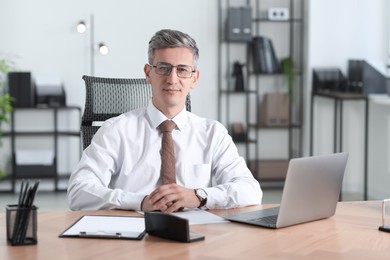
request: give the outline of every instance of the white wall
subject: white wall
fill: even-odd
[[[95,76],[124,77],[143,77],[143,66],[147,61],[147,43],[155,32],[160,29],[169,28],[181,30],[188,33],[195,38],[200,49],[200,57],[199,68],[202,72],[198,88],[193,91],[193,111],[203,116],[217,118],[217,105],[205,106],[203,104],[214,104],[217,93],[217,81],[216,77],[217,61],[217,1],[201,0],[194,1],[186,0],[176,0],[162,1],[158,0],[140,1],[117,0],[113,1],[91,0],[81,1],[71,0],[63,1],[41,0],[19,0],[9,1],[1,0],[0,17],[0,29],[1,35],[0,54],[15,55],[15,61],[20,70],[32,71],[33,73],[56,74],[62,78],[66,89],[68,104],[73,105],[84,106],[84,86],[80,76],[90,73],[89,42],[89,35],[76,33],[76,24],[81,20],[89,21],[90,14],[94,13],[95,27],[95,42],[104,41],[110,48],[110,54],[104,57],[95,52]]]
[[[309,107],[311,88],[311,78],[312,68],[338,67],[346,75],[348,59],[362,59],[376,61],[384,64],[387,60],[388,48],[388,22],[387,18],[389,13],[386,0],[329,0],[325,1],[313,0],[309,2],[308,22],[308,55],[307,92],[306,107]],[[350,156],[344,181],[343,190],[347,192],[361,192],[363,188],[364,128],[364,103],[346,101],[344,105],[343,139],[343,150],[349,152]],[[333,100],[316,98],[314,115],[315,119],[314,130],[315,134],[314,149],[315,154],[333,152]],[[369,196],[373,198],[381,198],[383,194],[378,194],[372,187],[384,186],[380,182],[376,183],[375,178],[370,178],[370,187]],[[309,133],[308,123],[310,110],[306,110],[306,133]],[[375,131],[375,125],[370,125],[370,132]],[[372,176],[377,173],[369,170],[368,175]],[[306,142],[306,151],[310,142]]]
[[[379,199],[390,198],[390,191],[388,185],[390,182],[390,134],[390,98],[377,95],[373,97],[370,103],[370,125],[374,125],[376,127],[369,132],[370,137],[369,150],[369,177],[368,181],[370,194],[371,197]]]

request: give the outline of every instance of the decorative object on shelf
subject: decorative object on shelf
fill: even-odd
[[[263,36],[254,37],[252,43],[253,64],[253,68],[255,73],[262,74],[262,73],[266,74],[281,73],[281,67],[276,55],[273,44],[271,39]]]
[[[247,141],[248,137],[247,132],[245,128],[244,124],[240,123],[232,123],[231,127],[232,137],[233,141],[236,142],[243,142]]]
[[[243,92],[245,91],[244,82],[243,71],[243,67],[246,65],[236,61],[233,65],[233,69],[232,76],[235,77],[235,86],[234,90],[237,92]]]
[[[372,93],[381,94],[386,94],[390,95],[390,77],[385,68],[380,64],[363,61],[362,64],[362,78],[363,82],[361,90],[361,94],[374,94]]]
[[[347,81],[340,69],[336,68],[321,68],[319,69],[313,69],[313,78],[312,85],[313,91],[324,91],[333,92],[337,91],[342,92],[345,90]]]
[[[226,24],[227,24],[226,29],[226,40],[229,42],[250,42],[252,39],[252,10],[250,6],[244,6],[242,7],[230,7],[228,10],[228,14]]]
[[[39,74],[35,76],[35,87],[36,105],[46,107],[62,107],[66,106],[66,96],[62,79],[57,75],[49,75]]]
[[[292,58],[291,57],[287,57],[281,60],[281,68],[283,76],[288,88],[288,93],[291,99],[291,100],[295,100],[294,93],[295,78],[296,74],[295,68],[295,64]]]
[[[248,166],[251,171],[256,179],[263,181],[266,180],[284,180],[286,176],[287,171],[289,162],[289,160],[277,159],[270,159],[266,160],[250,160],[248,164]]]
[[[289,19],[289,9],[287,8],[280,8],[274,7],[268,9],[268,19],[270,20],[281,21],[285,21]]]
[[[348,76],[346,77],[339,68],[334,67],[324,68],[313,68],[313,76],[312,87],[313,91],[330,92],[361,93],[362,94],[383,94],[388,93],[387,87],[390,87],[390,81],[386,74],[375,64],[371,64],[363,60],[348,60]]]
[[[363,88],[363,72],[364,60],[348,60],[348,91],[361,93]]]
[[[0,148],[2,145],[2,133],[3,133],[1,124],[4,123],[9,123],[9,115],[12,110],[12,106],[11,104],[12,98],[10,94],[6,92],[5,87],[6,77],[9,71],[13,68],[14,68],[14,63],[11,61],[5,58],[0,58]],[[2,166],[0,165],[0,178],[2,178],[6,175],[3,169],[1,169]]]
[[[263,101],[260,106],[259,121],[260,126],[289,126],[289,99],[287,93],[266,93],[263,98]]]
[[[19,107],[27,108],[28,107],[35,107],[36,103],[35,102],[35,86],[32,82],[31,72],[27,71],[13,71],[8,73],[8,90],[12,98],[12,103],[11,103],[14,108]]]

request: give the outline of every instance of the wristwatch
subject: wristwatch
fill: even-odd
[[[193,190],[195,191],[195,195],[196,195],[200,202],[200,205],[197,207],[200,208],[202,207],[206,204],[207,200],[207,194],[205,190],[200,188]]]

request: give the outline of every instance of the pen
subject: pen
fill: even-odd
[[[39,185],[39,181],[36,181],[33,186],[27,181],[23,180],[21,185],[16,214],[15,216],[15,220],[13,229],[12,244],[17,245],[23,244],[24,240],[25,240],[28,227],[29,223],[30,213],[32,209],[36,193]]]

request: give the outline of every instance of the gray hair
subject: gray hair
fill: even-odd
[[[154,59],[154,51],[157,49],[169,48],[182,47],[190,49],[192,51],[193,55],[195,70],[199,56],[199,50],[194,39],[187,34],[179,31],[166,29],[164,29],[155,33],[149,42],[148,53],[148,58],[149,64],[152,64]]]

